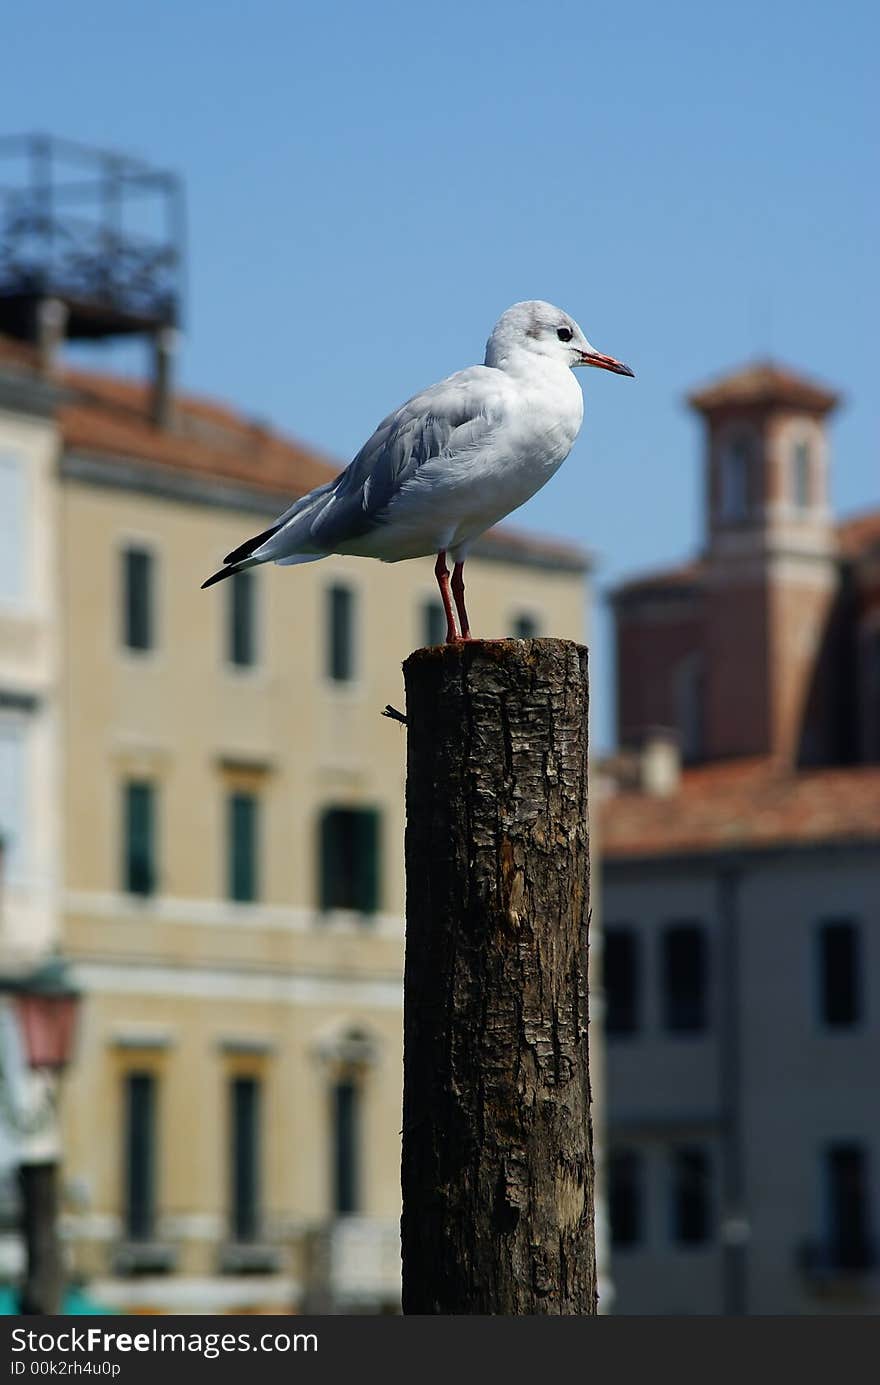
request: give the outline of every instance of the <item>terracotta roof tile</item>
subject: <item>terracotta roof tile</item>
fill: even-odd
[[[756,361],[723,375],[707,385],[690,393],[687,398],[691,406],[702,412],[710,412],[733,405],[780,403],[824,413],[834,408],[839,402],[839,396],[827,387],[775,362],[769,361]]]
[[[880,840],[880,765],[792,771],[767,758],[741,761],[723,762],[684,771],[678,793],[662,797],[636,792],[611,793],[600,805],[602,855],[610,860],[706,852],[733,847],[758,849],[789,844],[805,844],[839,840]]]

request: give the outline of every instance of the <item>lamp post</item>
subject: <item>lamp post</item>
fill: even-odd
[[[13,1106],[8,1119],[20,1141],[19,1174],[22,1203],[22,1228],[26,1251],[26,1272],[21,1297],[22,1314],[59,1314],[63,1295],[63,1270],[58,1229],[58,1150],[56,1101],[59,1075],[73,1054],[79,998],[61,958],[51,958],[30,973],[0,977],[0,987],[14,1022],[7,1026],[7,1047],[16,1047],[15,1062],[26,1069],[20,1076],[26,1113],[23,1117]]]

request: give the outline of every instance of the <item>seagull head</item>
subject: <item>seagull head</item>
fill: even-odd
[[[574,319],[560,309],[541,300],[530,300],[515,304],[504,312],[496,324],[487,343],[485,365],[505,369],[515,369],[529,364],[529,358],[540,358],[567,368],[594,367],[631,377],[635,374],[629,367],[613,357],[598,352],[590,343]]]

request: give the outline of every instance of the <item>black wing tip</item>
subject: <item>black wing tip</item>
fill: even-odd
[[[224,559],[224,564],[232,564],[240,562],[250,557],[252,553],[277,532],[283,526],[277,523],[249,539],[230,552]]]
[[[223,580],[236,574],[240,569],[237,565],[224,567],[213,574],[201,584],[201,589],[204,590]]]

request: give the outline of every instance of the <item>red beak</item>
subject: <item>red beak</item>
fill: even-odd
[[[580,364],[604,369],[614,373],[634,378],[634,372],[630,367],[614,358],[597,352],[582,352]]]

